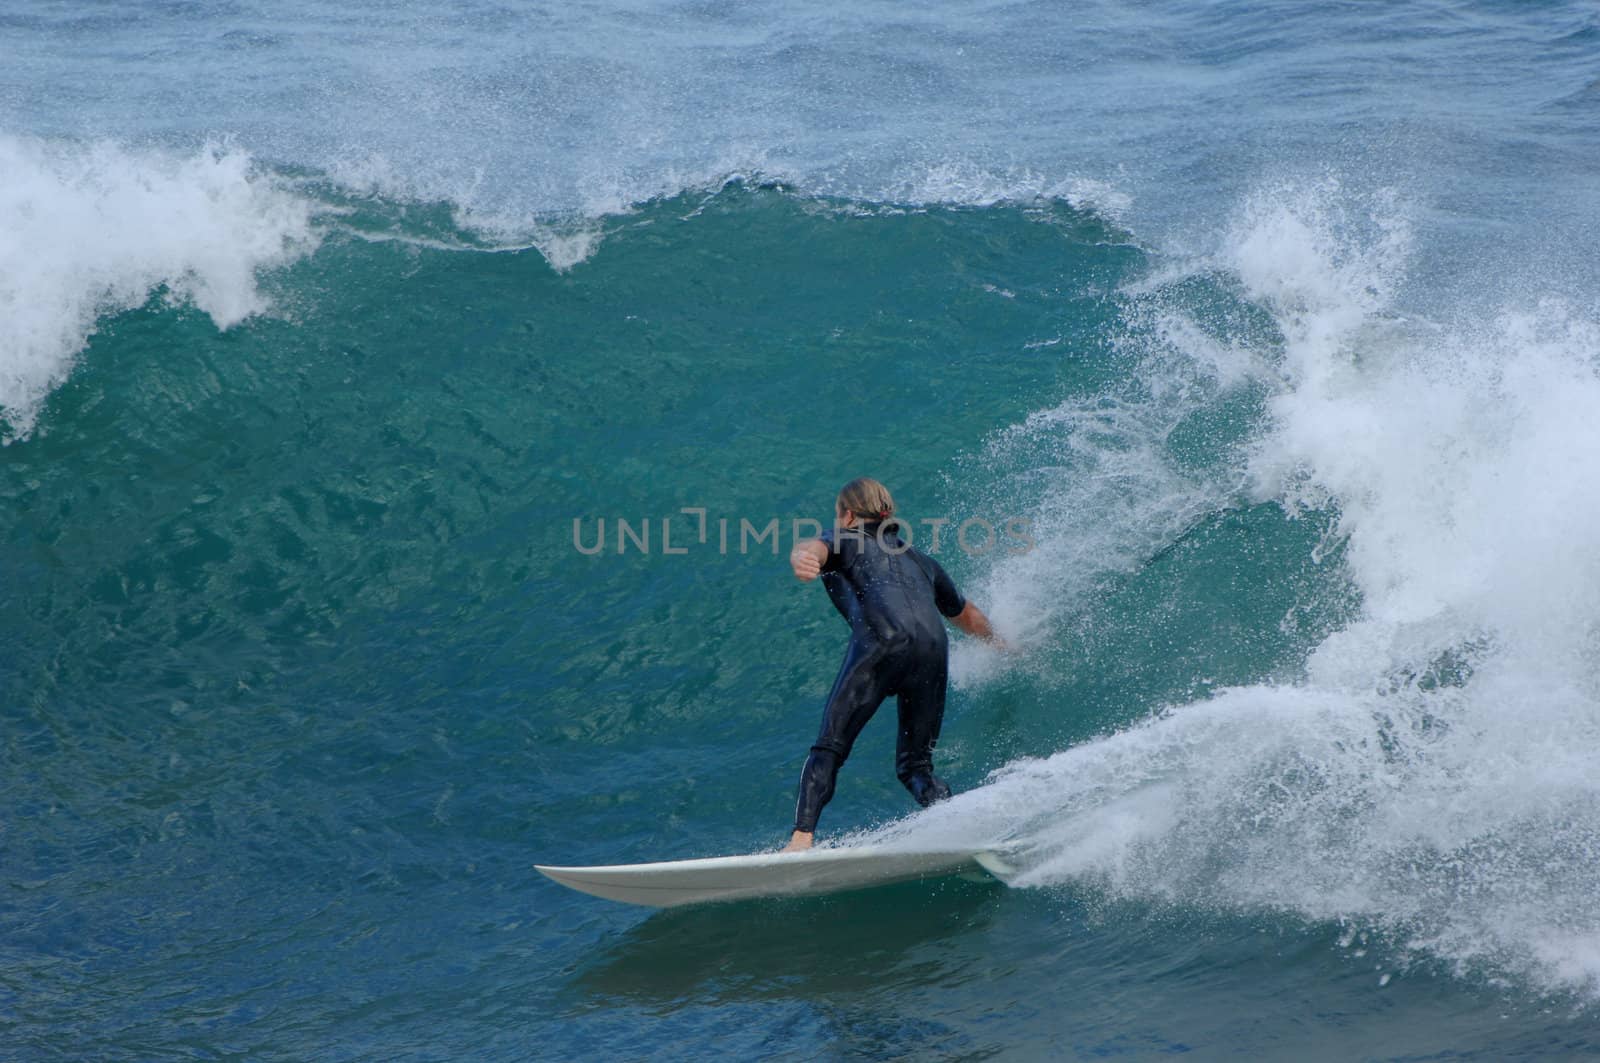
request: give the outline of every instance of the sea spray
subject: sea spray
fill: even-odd
[[[191,154],[133,150],[107,142],[71,144],[0,136],[0,405],[8,439],[24,438],[34,429],[45,397],[70,374],[76,358],[104,315],[138,307],[162,289],[170,301],[194,305],[225,330],[270,307],[259,281],[260,271],[286,264],[312,251],[318,242],[314,203],[293,193],[239,149],[213,143]]]
[[[1600,866],[1600,567],[1600,483],[1592,474],[1600,443],[1596,326],[1565,303],[1537,298],[1479,321],[1416,322],[1396,309],[1409,243],[1403,217],[1350,214],[1336,185],[1274,188],[1247,203],[1218,260],[1275,323],[1281,341],[1254,356],[1278,376],[1247,451],[1247,496],[1278,501],[1288,513],[1331,513],[1341,559],[1362,608],[1307,656],[1301,681],[1230,688],[1202,701],[1163,707],[1148,721],[1054,755],[1010,763],[977,790],[882,833],[886,840],[1005,846],[1018,853],[1025,887],[1084,880],[1119,895],[1206,907],[1287,912],[1311,920],[1355,920],[1450,968],[1519,974],[1548,989],[1600,987],[1600,900],[1595,869]],[[1129,417],[1108,400],[1098,420],[1119,430],[1092,435],[1089,405],[1037,415],[1032,426],[1063,421],[1085,456],[1035,472],[1061,481],[1040,491],[1041,541],[1050,548],[1049,514],[1070,529],[1058,551],[1000,563],[987,588],[1031,610],[1050,598],[1071,600],[1087,568],[1127,565],[1143,535],[1180,526],[1192,499],[1207,497],[1205,478],[1185,479],[1159,448],[1166,416]],[[1120,485],[1122,503],[1084,512],[1100,477]],[[1088,545],[1110,556],[1078,555]]]

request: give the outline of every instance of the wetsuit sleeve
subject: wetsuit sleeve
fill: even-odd
[[[828,548],[828,555],[821,567],[822,573],[836,572],[840,571],[842,567],[839,545],[835,543],[834,529],[824,530],[817,538]]]
[[[929,567],[933,582],[935,603],[940,613],[948,619],[957,616],[965,609],[966,601],[952,580],[941,566],[933,558],[923,555]]]

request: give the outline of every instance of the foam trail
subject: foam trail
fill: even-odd
[[[171,300],[192,303],[224,330],[269,308],[256,280],[260,270],[283,265],[313,250],[317,242],[312,204],[257,169],[247,153],[215,144],[186,156],[131,150],[106,142],[76,146],[0,135],[0,404],[11,439],[25,438],[33,431],[46,396],[66,378],[101,316],[141,306],[163,286]]]
[[[1144,724],[1050,757],[1007,765],[985,786],[882,832],[887,842],[1017,845],[1023,854],[1022,886],[1087,881],[1118,895],[1215,908],[1281,911],[1312,920],[1352,920],[1389,937],[1393,963],[1418,955],[1460,972],[1517,976],[1538,990],[1600,993],[1600,535],[1600,417],[1600,326],[1559,301],[1541,300],[1436,326],[1408,322],[1395,310],[1409,255],[1409,232],[1381,203],[1356,212],[1336,184],[1271,189],[1246,204],[1221,258],[1253,304],[1269,310],[1281,334],[1276,386],[1249,458],[1250,490],[1257,498],[1336,511],[1349,572],[1365,603],[1359,616],[1312,651],[1301,683],[1233,688],[1201,702],[1171,707]]]

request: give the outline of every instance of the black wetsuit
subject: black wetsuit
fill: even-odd
[[[820,537],[830,550],[821,577],[832,601],[851,626],[850,643],[827,703],[821,728],[803,770],[796,810],[796,830],[814,832],[822,807],[832,798],[837,774],[859,733],[886,697],[898,694],[899,724],[895,773],[921,806],[949,796],[949,788],[932,773],[932,755],[943,717],[947,676],[947,637],[942,618],[960,615],[966,603],[939,563],[897,538],[893,522],[870,522],[860,529],[840,529]]]

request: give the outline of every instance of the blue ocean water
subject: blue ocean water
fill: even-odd
[[[1042,1058],[1570,1058],[1600,1051],[1600,485],[1600,273],[1595,264],[1600,13],[1585,3],[740,5],[724,3],[14,3],[0,13],[0,646],[0,1054],[13,1059]],[[938,556],[1020,652],[959,644],[939,764],[957,799],[916,815],[892,774],[893,727],[869,725],[822,822],[825,839],[1008,846],[1025,869],[1013,887],[956,880],[826,898],[651,914],[563,891],[532,866],[747,852],[779,844],[845,632],[820,590],[793,582],[781,557],[796,519],[827,519],[836,487],[861,473],[883,478],[912,523],[1023,520],[1031,550],[942,548]],[[781,548],[740,538],[777,520]]]

